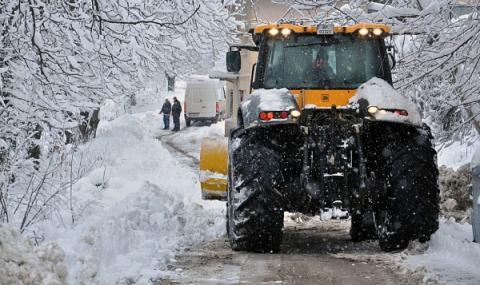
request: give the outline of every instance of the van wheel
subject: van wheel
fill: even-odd
[[[191,120],[189,119],[185,119],[186,125],[186,127],[190,127],[191,125]]]

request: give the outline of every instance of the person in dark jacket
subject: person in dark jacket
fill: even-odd
[[[173,99],[174,102],[172,108],[172,113],[174,125],[173,131],[179,131],[180,127],[180,115],[182,111],[182,109],[181,105],[179,101],[175,96]]]
[[[166,98],[161,110],[160,113],[161,114],[163,113],[164,128],[162,129],[166,130],[169,129],[170,117],[170,115],[172,108],[170,101]]]
[[[316,80],[324,84],[329,84],[331,80],[335,77],[335,74],[332,68],[329,64],[327,51],[322,48],[318,53],[316,57],[316,59],[313,64],[313,74],[317,77]]]

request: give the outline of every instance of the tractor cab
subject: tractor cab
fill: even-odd
[[[333,106],[345,106],[360,85],[375,77],[380,78],[391,84],[392,81],[389,60],[393,58],[387,51],[384,39],[390,32],[390,27],[380,24],[368,24],[364,23],[346,27],[309,26],[290,24],[275,24],[261,25],[252,30],[253,39],[258,49],[258,59],[252,77],[251,88],[256,89],[274,89],[287,88],[294,94],[300,107],[327,108]]]

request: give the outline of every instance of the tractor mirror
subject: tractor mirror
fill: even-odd
[[[241,60],[240,51],[236,50],[232,51],[228,51],[226,55],[226,59],[227,71],[230,72],[239,72],[241,68]]]
[[[391,69],[392,69],[396,66],[395,53],[395,49],[393,45],[388,45],[390,46],[386,46],[387,52],[387,57],[390,68]]]
[[[388,61],[390,68],[391,69],[392,69],[396,66],[396,62],[394,54],[388,53]]]

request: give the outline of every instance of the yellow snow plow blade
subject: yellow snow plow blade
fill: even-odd
[[[202,140],[200,155],[200,176],[199,178],[201,183],[202,197],[204,199],[214,199],[225,200],[227,191],[227,172],[228,150],[228,138],[206,138]]]

